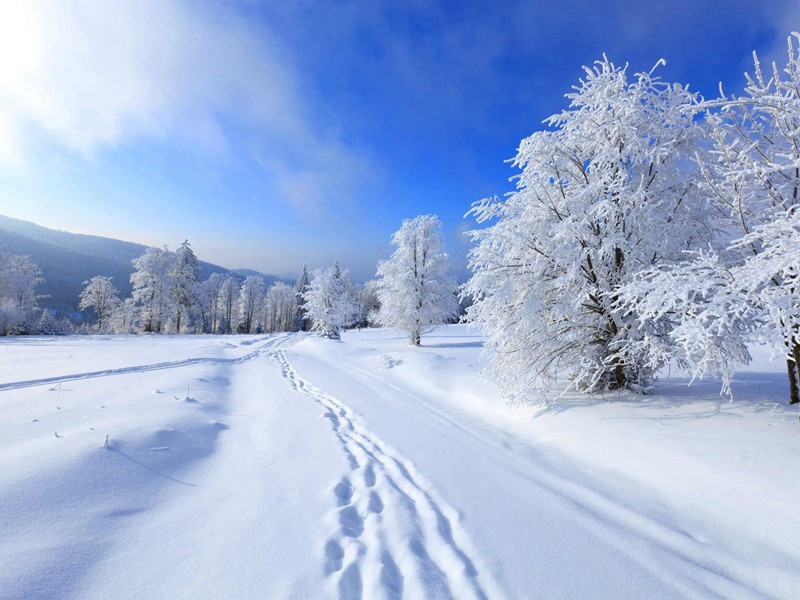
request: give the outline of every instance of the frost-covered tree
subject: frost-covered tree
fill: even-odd
[[[776,259],[800,262],[800,251],[788,241],[796,241],[797,211],[800,206],[800,52],[793,47],[800,39],[800,34],[794,33],[788,40],[788,61],[782,72],[773,62],[771,73],[765,75],[756,54],[753,75],[746,74],[747,83],[744,95],[721,99],[722,111],[709,113],[709,118],[714,142],[713,161],[707,163],[704,173],[710,196],[725,214],[729,231],[737,229],[743,241],[731,245],[722,257],[725,266],[740,265],[751,283],[765,273],[770,275],[764,284],[743,286],[751,294],[758,294],[748,300],[763,309],[762,317],[772,335],[764,335],[765,329],[761,328],[762,340],[769,342],[773,349],[786,355],[792,403],[800,402],[800,333],[797,315],[800,311],[796,273],[777,263]]]
[[[352,302],[348,293],[337,261],[332,268],[326,269],[317,269],[312,274],[308,288],[303,295],[304,309],[306,317],[310,320],[312,330],[322,337],[333,339],[340,339],[341,329],[345,327],[352,312]]]
[[[174,264],[174,255],[166,247],[160,248],[148,248],[143,255],[133,261],[134,271],[131,276],[131,282],[133,286],[133,297],[139,307],[142,332],[162,333],[175,312],[170,293],[171,284],[170,277]]]
[[[309,321],[305,315],[303,295],[308,290],[309,280],[307,271],[307,267],[304,263],[301,274],[296,282],[294,290],[295,296],[295,311],[293,317],[292,331],[309,331]]]
[[[454,280],[448,276],[449,259],[444,250],[444,240],[439,219],[433,215],[424,215],[405,220],[399,230],[392,235],[392,244],[397,247],[389,260],[379,262],[377,271],[378,283],[377,294],[380,306],[376,319],[380,325],[408,332],[411,345],[419,345],[422,334],[434,327],[445,323],[457,315],[458,307],[454,294],[456,287]]]
[[[0,249],[0,335],[27,333],[34,328],[36,318],[38,314],[37,305],[39,300],[42,296],[36,293],[36,288],[43,280],[39,267],[33,262],[29,256],[13,255],[5,249]]]
[[[704,132],[695,120],[699,98],[682,85],[661,82],[653,71],[628,78],[627,67],[617,67],[605,57],[592,68],[585,67],[585,76],[569,95],[569,109],[546,120],[547,128],[522,141],[513,164],[522,170],[517,177],[517,190],[505,199],[491,198],[476,203],[470,212],[486,227],[470,232],[477,245],[469,254],[473,275],[465,291],[475,301],[467,310],[468,319],[478,323],[488,337],[489,371],[507,396],[522,399],[534,383],[552,381],[562,373],[570,377],[574,388],[590,391],[625,388],[642,389],[650,385],[653,373],[648,357],[638,353],[638,315],[615,307],[618,291],[639,271],[680,260],[695,241],[706,236],[707,206],[698,200],[696,170],[685,157],[694,155]]]
[[[253,333],[256,325],[256,318],[258,309],[263,303],[265,288],[265,284],[263,278],[259,276],[248,276],[242,284],[239,296],[239,317],[240,331],[243,333]]]
[[[181,245],[175,252],[172,270],[170,274],[170,297],[175,308],[176,329],[178,333],[188,325],[196,302],[195,292],[199,277],[199,266],[198,261],[187,239]]]
[[[378,295],[379,282],[376,280],[369,280],[363,286],[355,288],[353,297],[354,307],[354,321],[353,326],[359,328],[367,327],[373,323],[377,323],[377,317],[380,306],[380,302]]]
[[[205,333],[217,333],[217,329],[220,315],[220,304],[221,300],[220,293],[224,280],[224,276],[220,273],[212,273],[207,279],[195,285],[195,296],[201,325],[200,330]]]
[[[794,33],[788,44],[788,62],[782,73],[773,63],[771,77],[764,74],[756,55],[753,75],[748,74],[744,96],[713,100],[707,119],[713,143],[710,153],[700,158],[704,188],[710,203],[718,209],[718,228],[723,231],[704,252],[695,255],[683,265],[649,272],[622,294],[623,305],[647,316],[646,330],[650,332],[642,344],[649,352],[673,357],[686,364],[692,375],[719,374],[723,380],[723,392],[730,392],[730,380],[737,367],[750,361],[747,345],[757,340],[768,344],[776,354],[786,356],[791,403],[800,402],[800,302],[797,270],[800,266],[800,55],[793,47],[800,35]]]
[[[110,326],[110,317],[121,301],[118,296],[118,291],[113,284],[111,277],[103,276],[96,276],[91,279],[84,282],[85,287],[80,295],[79,310],[93,309],[97,318],[97,333],[103,333],[109,330]]]
[[[276,332],[291,331],[293,326],[293,319],[295,315],[295,289],[288,285],[282,282],[276,282],[269,288],[265,299],[262,323],[265,332]]]
[[[126,334],[133,333],[141,329],[139,321],[139,309],[134,298],[127,298],[117,304],[110,316],[110,329],[113,333]]]
[[[48,309],[43,309],[36,326],[36,333],[47,336],[58,335],[59,329],[58,322]]]
[[[218,333],[232,333],[234,328],[234,321],[236,317],[236,313],[238,309],[239,285],[234,277],[229,275],[224,278],[219,292],[220,302],[220,320],[218,326]]]

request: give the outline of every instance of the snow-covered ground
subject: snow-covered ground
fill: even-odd
[[[481,339],[461,326],[450,326],[425,337],[421,348],[410,348],[401,334],[378,330],[348,332],[339,343],[306,336],[15,338],[0,341],[0,597],[5,598],[670,598],[800,598],[800,429],[796,408],[787,407],[784,366],[760,360],[734,384],[735,401],[721,399],[714,381],[692,385],[672,377],[661,382],[658,394],[597,399],[568,396],[551,405],[510,408],[476,374],[481,367]]]

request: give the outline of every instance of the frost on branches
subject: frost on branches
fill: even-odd
[[[377,323],[383,326],[408,332],[409,343],[419,346],[421,335],[434,327],[445,323],[458,315],[458,305],[454,292],[456,288],[455,282],[447,275],[449,260],[444,250],[444,240],[439,219],[431,214],[403,221],[402,228],[393,234],[392,244],[397,247],[390,259],[379,263],[377,272],[378,280],[377,298],[380,305],[376,318]]]
[[[489,370],[502,390],[511,398],[522,399],[535,381],[550,382],[566,370],[575,388],[592,392],[620,388],[640,390],[652,384],[653,364],[638,352],[639,330],[636,314],[616,308],[616,294],[638,271],[681,260],[683,252],[704,236],[705,208],[696,195],[696,173],[685,157],[695,154],[703,132],[694,120],[699,98],[681,85],[661,82],[651,71],[629,79],[625,70],[604,59],[585,69],[585,77],[568,97],[570,108],[546,121],[550,128],[523,140],[512,163],[523,171],[517,177],[517,189],[503,201],[493,197],[476,203],[471,210],[479,224],[492,223],[469,234],[478,243],[469,255],[473,275],[464,292],[475,300],[466,312],[469,319],[479,324],[488,338]]]

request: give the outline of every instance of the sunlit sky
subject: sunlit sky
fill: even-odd
[[[0,213],[59,229],[175,248],[187,236],[200,258],[232,268],[246,267],[277,274],[296,273],[304,262],[313,268],[339,260],[360,281],[373,275],[377,259],[390,255],[389,238],[404,219],[430,212],[441,217],[457,276],[464,279],[468,241],[462,233],[474,224],[463,217],[474,200],[513,190],[511,159],[520,140],[541,127],[542,120],[566,106],[563,96],[601,53],[634,72],[650,69],[660,57],[668,63],[658,71],[664,79],[686,83],[707,97],[716,97],[720,80],[728,93],[740,91],[755,49],[764,60],[785,60],[786,35],[800,28],[800,2],[789,0],[732,0],[463,2],[348,0],[331,1],[207,2],[169,0],[89,1],[0,0]]]

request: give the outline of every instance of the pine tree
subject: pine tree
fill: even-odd
[[[407,331],[411,345],[419,345],[422,333],[445,323],[457,314],[458,306],[454,295],[455,283],[447,274],[449,259],[444,250],[444,240],[439,219],[431,214],[403,221],[402,227],[392,236],[392,244],[397,248],[389,260],[380,262],[377,270],[378,282],[377,294],[380,308],[377,314],[377,320],[380,325]]]
[[[352,310],[352,303],[347,293],[338,261],[330,269],[317,269],[312,274],[309,286],[303,296],[305,316],[310,320],[311,330],[316,332],[321,337],[338,340]]]
[[[294,331],[309,331],[309,321],[305,315],[303,295],[308,290],[309,280],[307,271],[307,267],[304,263],[301,274],[297,281],[294,289],[295,297],[295,308],[292,329]]]
[[[179,334],[184,326],[188,325],[192,310],[196,303],[195,291],[199,278],[199,264],[187,238],[175,252],[174,263],[170,279],[170,297],[176,309],[176,330]]]

